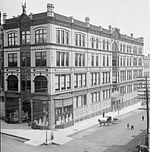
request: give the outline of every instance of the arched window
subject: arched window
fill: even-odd
[[[35,31],[35,43],[46,43],[46,29],[39,29]]]
[[[18,80],[17,76],[11,75],[7,77],[9,78],[7,79],[8,83],[8,90],[13,91],[18,91]]]
[[[47,88],[48,90],[47,85],[47,78],[44,76],[36,76],[34,81],[35,83],[35,92],[47,92]]]

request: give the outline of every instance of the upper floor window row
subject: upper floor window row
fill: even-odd
[[[75,36],[75,46],[85,47],[85,35],[81,33],[76,33]]]
[[[69,32],[63,29],[58,29],[60,30],[56,30],[56,43],[60,44],[64,44],[69,45]]]
[[[14,33],[9,33],[8,36],[8,46],[12,46],[17,45],[17,33],[16,33],[12,32]]]

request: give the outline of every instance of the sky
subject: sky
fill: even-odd
[[[26,6],[27,6],[26,10],[28,15],[31,11],[34,14],[44,12],[47,10],[47,3],[51,3],[54,4],[54,12],[67,16],[72,16],[76,19],[83,21],[85,21],[85,17],[89,17],[90,19],[90,23],[95,25],[97,26],[101,26],[108,29],[109,24],[110,26],[119,28],[122,34],[126,34],[130,36],[130,33],[133,33],[135,38],[140,37],[144,37],[144,54],[147,55],[150,51],[150,0],[0,0],[0,11],[7,13],[7,18],[10,18],[14,16],[20,15],[22,12],[22,6],[21,8],[22,3],[26,2]]]

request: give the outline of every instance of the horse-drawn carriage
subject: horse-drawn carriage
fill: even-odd
[[[101,128],[102,124],[105,126],[105,125],[116,124],[120,122],[120,120],[116,118],[112,118],[111,116],[108,116],[104,117],[100,119],[98,119],[98,121],[100,125]]]

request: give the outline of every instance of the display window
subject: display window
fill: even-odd
[[[48,101],[33,101],[33,117],[32,128],[35,129],[44,129],[48,127],[49,126],[48,119]]]

